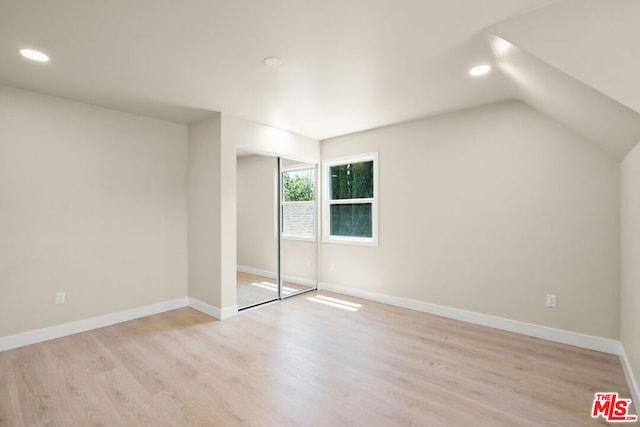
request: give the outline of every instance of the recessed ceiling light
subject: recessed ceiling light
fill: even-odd
[[[282,60],[278,58],[274,57],[268,57],[264,59],[264,63],[267,67],[272,68],[276,68],[282,65]]]
[[[24,57],[34,61],[41,62],[48,62],[49,60],[49,56],[39,51],[34,50],[30,49],[20,49],[20,54]]]
[[[482,64],[484,65],[479,65],[474,67],[469,70],[469,74],[473,76],[480,76],[486,74],[491,70],[491,66],[486,64]]]

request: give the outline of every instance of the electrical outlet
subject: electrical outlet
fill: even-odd
[[[61,292],[57,292],[55,298],[55,303],[58,304],[64,304],[66,300],[66,293],[63,291],[59,291]]]
[[[332,263],[330,265],[330,271],[335,271],[335,265],[336,264]]]
[[[547,294],[546,297],[546,306],[550,308],[556,308],[557,306],[557,302],[556,295],[552,294]]]

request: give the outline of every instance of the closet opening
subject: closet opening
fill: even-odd
[[[236,161],[237,197],[237,304],[240,311],[317,289],[318,261],[318,203],[317,198],[318,168],[315,164],[242,149],[238,149]]]

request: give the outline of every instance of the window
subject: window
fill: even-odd
[[[303,168],[289,169],[282,172],[283,197],[282,212],[282,233],[284,238],[300,239],[307,240],[315,240],[315,168],[310,168],[307,166]]]
[[[377,174],[378,158],[377,152],[359,156],[332,160],[323,162],[324,183],[323,212],[323,241],[328,242],[357,244],[377,246],[378,242],[378,191]]]

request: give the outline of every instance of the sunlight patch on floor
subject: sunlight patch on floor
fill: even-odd
[[[271,283],[267,282],[263,282],[257,283],[258,282],[249,283],[252,284],[250,285],[277,292],[278,289],[276,284]],[[296,289],[284,286],[282,287],[283,291],[282,291],[285,296],[294,292],[298,290]]]
[[[325,296],[321,295],[316,295],[318,296],[306,298],[308,299],[306,300],[318,303],[354,312],[358,311],[363,305],[335,298]]]

